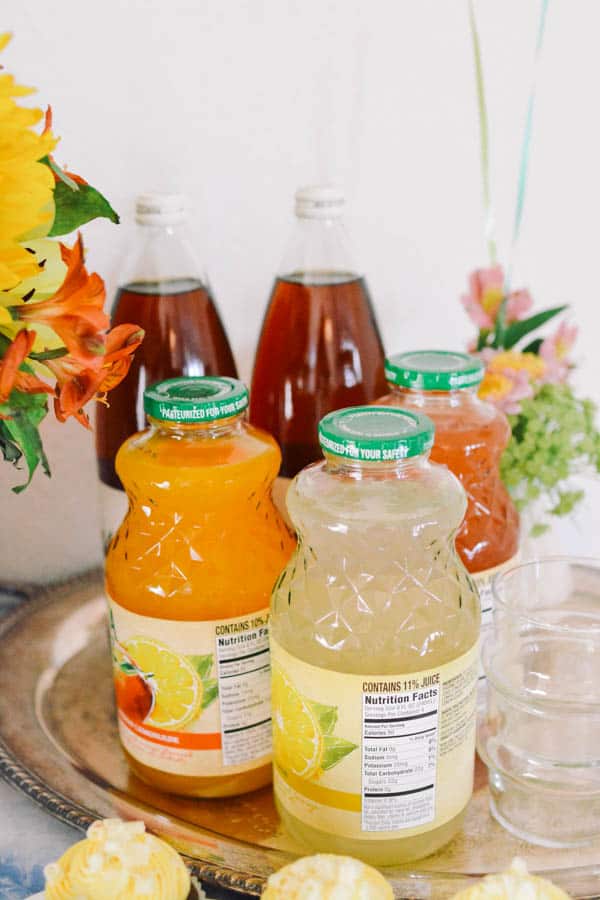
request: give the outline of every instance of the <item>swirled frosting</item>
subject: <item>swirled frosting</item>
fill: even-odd
[[[489,875],[472,887],[453,895],[452,900],[570,900],[569,895],[546,879],[530,874],[524,861],[519,858],[515,858],[507,872]]]
[[[393,890],[382,874],[370,866],[354,858],[331,854],[317,854],[295,860],[270,876],[261,900],[343,900],[393,900]]]
[[[187,900],[191,886],[190,876],[185,865],[176,851],[165,842],[146,832],[143,822],[123,822],[116,818],[96,822],[87,830],[87,838],[70,847],[59,860],[45,867],[46,886],[45,891],[47,900]]]

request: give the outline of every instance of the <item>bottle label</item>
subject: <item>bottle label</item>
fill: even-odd
[[[312,666],[287,653],[272,637],[274,768],[274,787],[279,801],[286,810],[307,825],[345,837],[376,840],[413,836],[439,827],[459,814],[469,802],[473,785],[478,644],[452,662],[436,668],[405,675],[360,675],[341,673]]]
[[[132,613],[109,599],[111,641],[119,731],[124,748],[140,763],[168,773],[187,776],[214,776],[244,772],[269,763],[271,758],[270,661],[267,609],[236,618],[194,622],[158,619]]]

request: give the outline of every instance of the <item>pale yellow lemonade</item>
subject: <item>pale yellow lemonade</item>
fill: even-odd
[[[447,468],[428,461],[434,425],[424,416],[393,408],[359,407],[328,414],[319,425],[325,460],[304,469],[292,483],[287,500],[299,545],[274,589],[271,617],[275,797],[280,815],[290,834],[318,851],[350,854],[376,864],[390,865],[429,855],[450,840],[458,829],[472,791],[475,730],[475,699],[480,612],[476,589],[456,553],[453,539],[466,511],[466,497],[460,484]]]

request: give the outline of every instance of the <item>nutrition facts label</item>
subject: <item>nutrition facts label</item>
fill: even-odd
[[[363,690],[362,701],[362,831],[389,831],[420,826],[434,820],[438,747],[438,731],[440,696],[440,683],[423,686],[417,678],[413,687],[406,690],[390,690],[390,684],[385,682],[373,683],[373,692]],[[409,687],[410,679],[392,686]]]
[[[238,765],[268,755],[271,751],[270,672],[270,663],[268,629],[265,616],[264,623],[239,633],[216,633],[216,655],[221,718],[223,765]]]

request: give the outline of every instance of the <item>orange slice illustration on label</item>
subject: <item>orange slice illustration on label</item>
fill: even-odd
[[[204,689],[202,681],[191,662],[162,643],[145,637],[137,637],[124,642],[123,646],[134,661],[136,666],[144,673],[144,678],[151,686],[154,702],[144,722],[159,728],[177,731],[184,729],[201,713]]]

